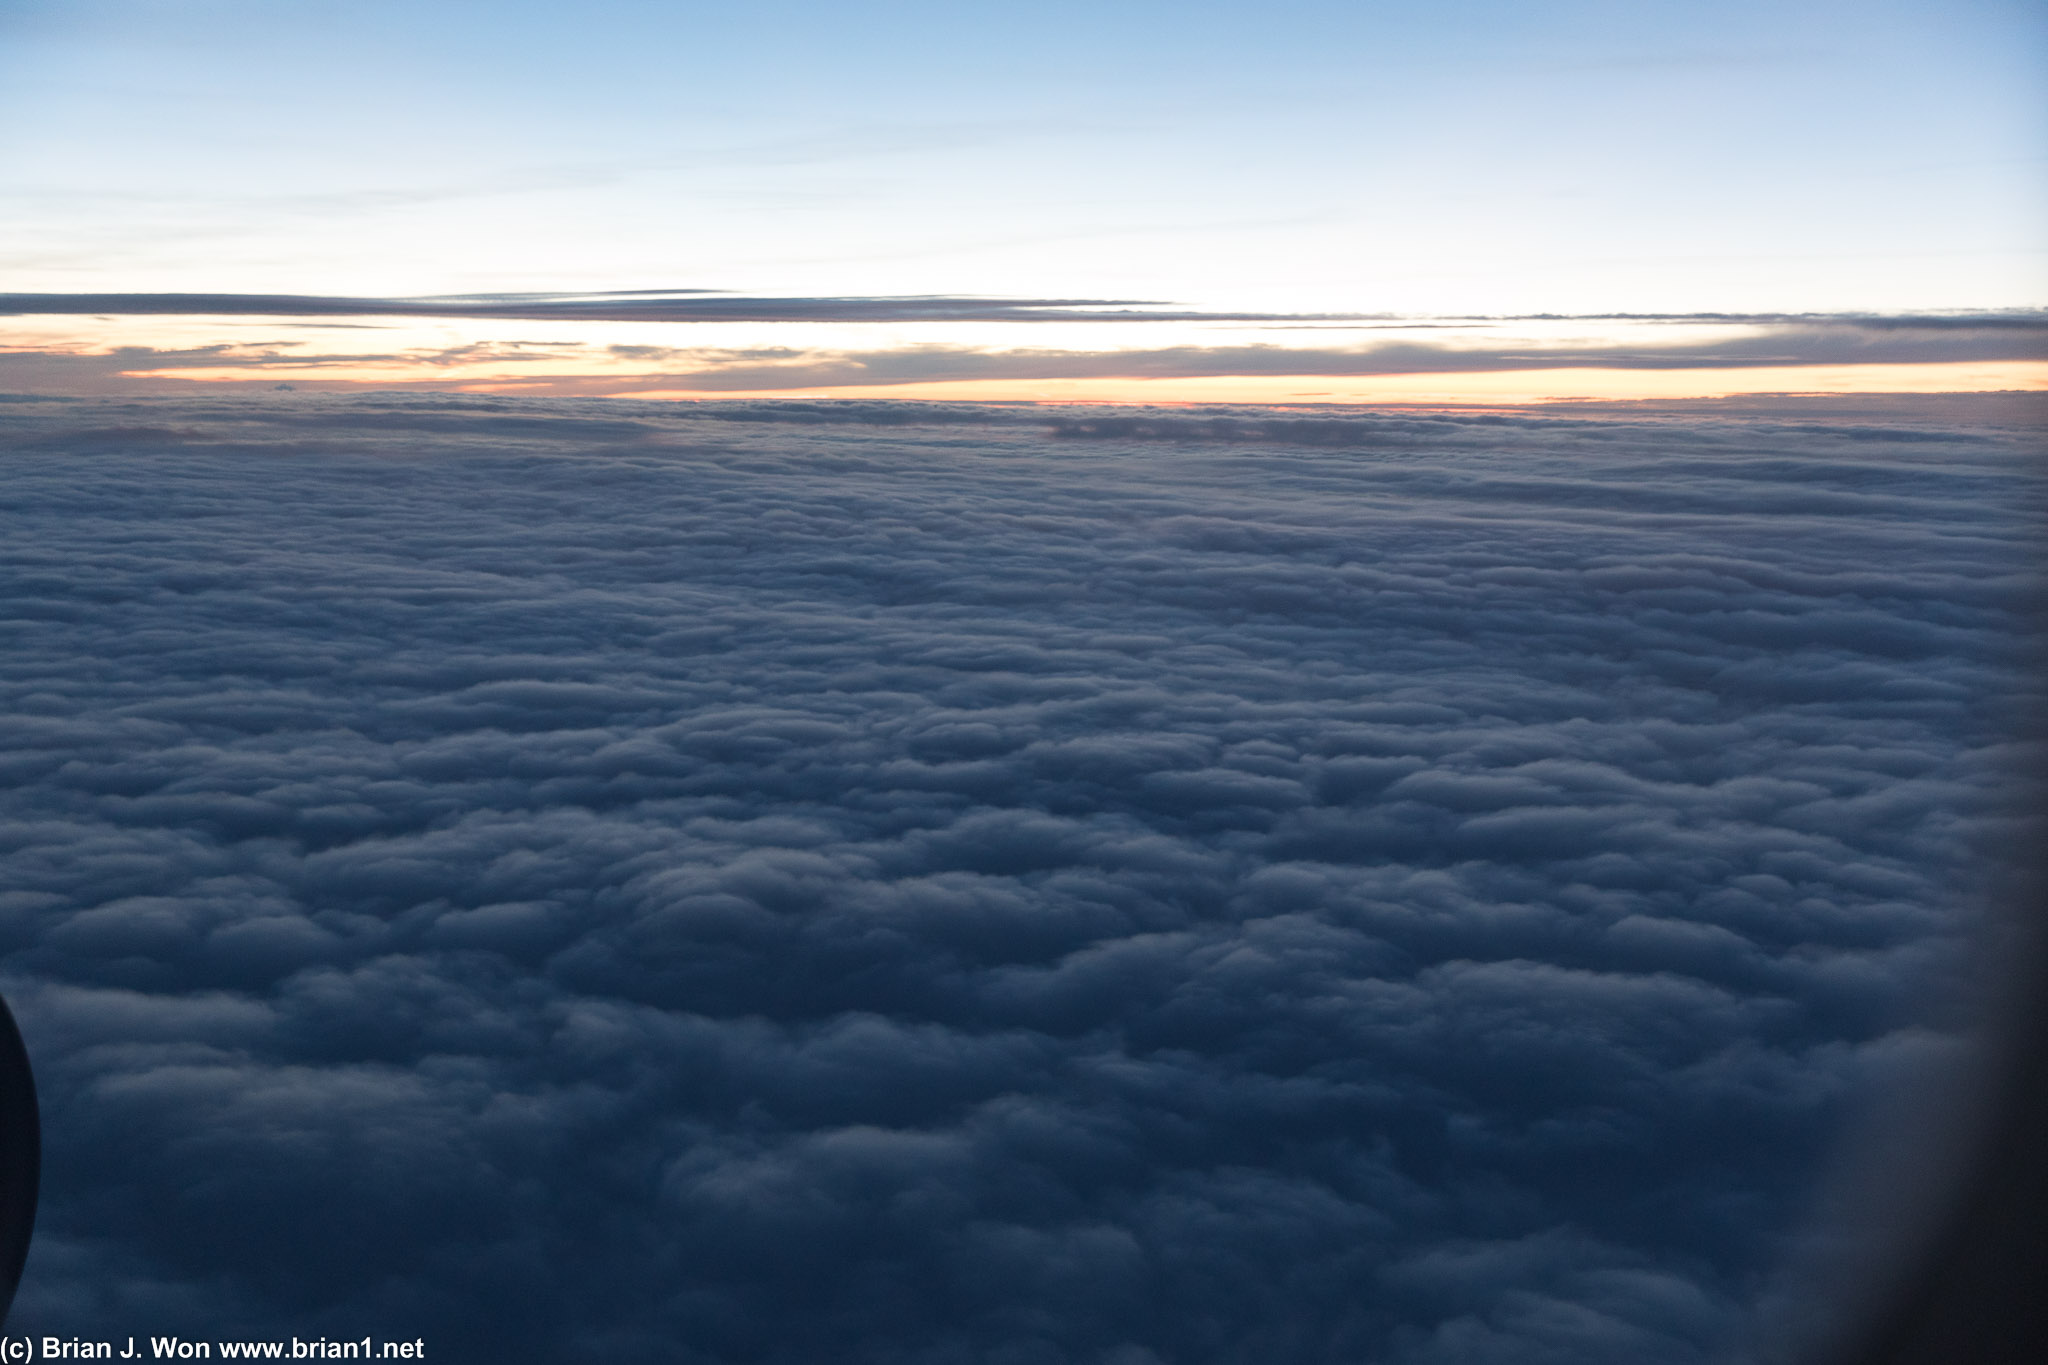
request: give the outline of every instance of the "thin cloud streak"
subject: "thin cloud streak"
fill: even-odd
[[[266,316],[271,317],[384,316],[549,321],[684,322],[769,322],[1280,321],[1302,316],[1351,318],[1352,314],[1304,315],[1261,312],[1139,311],[1158,307],[1140,300],[1068,298],[1044,299],[956,296],[739,297],[708,290],[677,289],[568,294],[514,293],[439,297],[383,298],[282,294],[186,293],[0,294],[0,315]]]
[[[1307,313],[1181,309],[1166,301],[1116,298],[1020,298],[944,295],[785,297],[732,295],[720,290],[685,288],[581,292],[508,292],[426,297],[366,297],[301,294],[187,293],[0,293],[0,316],[122,315],[126,316],[405,317],[551,321],[704,322],[1129,321],[1293,322],[1331,321],[1420,326],[1534,322],[1622,322],[1844,329],[1886,332],[1985,331],[2048,333],[2048,310],[2025,309],[1906,313],[1545,313],[1415,316],[1381,312]]]

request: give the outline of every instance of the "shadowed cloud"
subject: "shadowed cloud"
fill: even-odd
[[[8,516],[0,972],[39,1068],[50,1140],[44,1216],[16,1312],[28,1332],[428,1338],[435,1358],[722,1362],[1702,1362],[1750,1326],[1830,1143],[1869,1086],[1951,1046],[1915,1000],[1962,971],[1960,896],[2011,827],[2003,704],[2021,692],[2034,435],[1992,425],[1673,416],[1111,411],[814,403],[679,406],[584,400],[295,394],[0,406]]]

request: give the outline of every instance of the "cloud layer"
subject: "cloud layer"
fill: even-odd
[[[1838,1125],[1872,1081],[1940,1048],[1914,1001],[1958,968],[1959,899],[2006,822],[2007,700],[2019,686],[2031,435],[1998,427],[1682,418],[1103,413],[789,403],[694,409],[596,401],[281,397],[0,406],[8,470],[4,977],[44,1085],[48,1184],[16,1326],[60,1333],[426,1337],[436,1358],[731,1362],[1617,1362],[1706,1360],[1748,1327]]]

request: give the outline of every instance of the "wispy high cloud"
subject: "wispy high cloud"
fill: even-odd
[[[1296,315],[1261,312],[1211,312],[1169,308],[1137,300],[1072,298],[1042,299],[960,296],[745,297],[712,290],[679,289],[580,293],[508,293],[431,297],[365,297],[215,293],[0,293],[0,315],[70,315],[460,318],[547,321],[678,322],[787,322],[1280,321]]]
[[[2048,334],[2048,310],[2028,309],[1901,313],[1657,313],[1400,315],[1389,313],[1307,313],[1195,310],[1159,300],[945,295],[789,297],[740,295],[713,289],[651,289],[630,291],[489,293],[468,295],[392,297],[245,293],[0,293],[0,315],[233,316],[293,318],[385,317],[559,321],[676,322],[1149,322],[1174,321],[1283,323],[1305,321],[1413,326],[1553,322],[1687,323],[1787,328],[1799,331],[1958,332],[2011,332]]]

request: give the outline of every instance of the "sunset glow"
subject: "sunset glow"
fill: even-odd
[[[1536,403],[1587,399],[1683,399],[1759,393],[1981,392],[2048,388],[2048,313],[2013,311],[1882,317],[1384,319],[1367,323],[1205,320],[1035,321],[577,321],[546,316],[553,304],[533,303],[528,321],[364,315],[360,321],[145,314],[129,317],[18,316],[0,363],[58,393],[171,392],[194,385],[345,391],[388,388],[666,399],[818,397],[1017,402],[1322,403]],[[828,307],[888,314],[902,305],[871,299]]]

